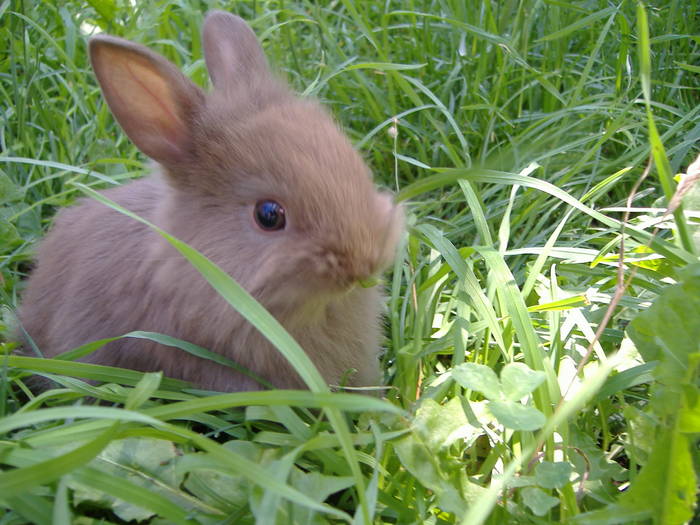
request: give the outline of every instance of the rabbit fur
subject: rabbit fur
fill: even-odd
[[[375,190],[368,168],[338,127],[316,102],[297,98],[272,72],[253,32],[240,17],[216,10],[208,13],[203,28],[203,49],[214,90],[206,94],[165,58],[140,45],[104,34],[91,38],[89,45],[92,65],[110,109],[130,139],[157,164],[148,177],[102,192],[108,197],[194,247],[216,263],[267,308],[300,343],[328,383],[337,385],[350,369],[349,385],[378,385],[382,295],[378,287],[362,288],[357,281],[377,274],[391,263],[403,226],[403,213],[388,194]],[[119,336],[134,330],[160,332],[207,348],[232,359],[280,388],[301,388],[305,386],[289,364],[259,332],[242,318],[166,240],[143,224],[93,200],[83,199],[75,206],[61,210],[38,251],[37,266],[29,279],[19,316],[22,326],[45,356],[52,356],[97,339]],[[123,337],[83,358],[89,362],[146,371],[161,370],[168,376],[187,380],[202,388],[223,391],[259,389],[259,383],[234,370],[148,340]],[[263,231],[254,218],[256,203],[269,198],[283,205],[287,225],[280,231]]]

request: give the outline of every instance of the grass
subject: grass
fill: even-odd
[[[3,318],[0,335],[8,335],[36,246],[58,209],[87,193],[143,175],[146,162],[115,125],[99,93],[86,58],[85,38],[96,28],[143,43],[166,55],[200,85],[208,83],[198,35],[204,12],[214,6],[236,12],[251,22],[267,53],[297,91],[320,98],[338,118],[372,167],[378,184],[394,189],[409,211],[408,230],[388,285],[385,399],[327,392],[295,344],[229,279],[186,245],[179,248],[235,307],[252,316],[310,382],[311,392],[204,393],[157,375],[60,360],[17,356],[12,341],[4,341],[0,389],[0,523],[120,523],[131,520],[167,523],[681,523],[697,519],[700,304],[698,221],[700,191],[695,187],[664,217],[678,186],[676,179],[698,155],[700,97],[697,1],[568,3],[555,1],[263,2],[156,1],[131,4],[121,0],[33,2],[6,0],[0,4],[2,127],[0,137],[0,262]],[[60,386],[36,397],[25,386],[31,372],[51,376]]]

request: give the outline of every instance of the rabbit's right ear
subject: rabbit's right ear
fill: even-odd
[[[154,160],[166,165],[178,163],[186,159],[192,152],[191,119],[205,98],[202,91],[188,79],[168,60],[140,45],[110,35],[98,35],[90,39],[89,48],[92,66],[106,100],[113,114],[125,132],[139,149]]]
[[[221,92],[227,92],[235,95],[239,92],[259,89],[269,82],[272,77],[267,60],[255,34],[245,21],[239,17],[223,11],[213,10],[207,14],[203,27],[202,37],[206,64],[214,87]]]

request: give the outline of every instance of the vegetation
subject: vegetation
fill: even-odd
[[[0,269],[2,273],[2,380],[0,384],[0,523],[309,523],[682,523],[697,519],[700,418],[700,246],[698,230],[700,190],[687,166],[697,157],[700,134],[700,49],[697,0],[666,0],[647,5],[631,1],[481,0],[215,2],[175,0],[130,3],[126,0],[0,1],[0,110]],[[97,88],[86,57],[86,40],[94,31],[107,31],[153,47],[183,68],[196,83],[207,85],[198,32],[205,12],[213,6],[236,12],[251,22],[271,59],[299,92],[319,97],[335,114],[374,169],[378,184],[394,189],[409,211],[408,232],[389,278],[384,399],[350,393],[329,393],[296,345],[237,286],[185,245],[179,248],[246,315],[253,316],[307,380],[311,391],[222,394],[195,391],[159,375],[18,355],[9,335],[34,249],[56,210],[84,194],[143,175],[146,162],[115,124]],[[32,373],[53,378],[59,386],[35,397],[26,385]]]

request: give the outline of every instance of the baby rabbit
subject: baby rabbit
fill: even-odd
[[[368,168],[336,125],[316,102],[298,99],[271,71],[254,33],[241,18],[215,10],[207,15],[203,29],[203,49],[214,91],[206,94],[163,57],[140,45],[113,36],[97,35],[88,43],[92,65],[110,109],[130,139],[158,165],[149,176],[103,194],[196,248],[226,271],[270,311],[298,341],[330,384],[339,384],[351,369],[346,385],[378,385],[381,293],[378,287],[364,288],[357,283],[378,273],[391,264],[403,226],[403,213],[388,194],[375,190]],[[82,200],[78,205],[61,211],[38,252],[38,265],[29,280],[20,311],[20,322],[44,355],[52,356],[97,339],[118,336],[136,330],[159,332],[206,347],[239,363],[280,388],[304,388],[302,380],[272,345],[220,297],[189,263],[152,229],[93,200]],[[229,368],[147,340],[126,338],[108,344],[84,359],[89,362],[164,373],[210,390],[235,391],[262,388],[256,381]]]

